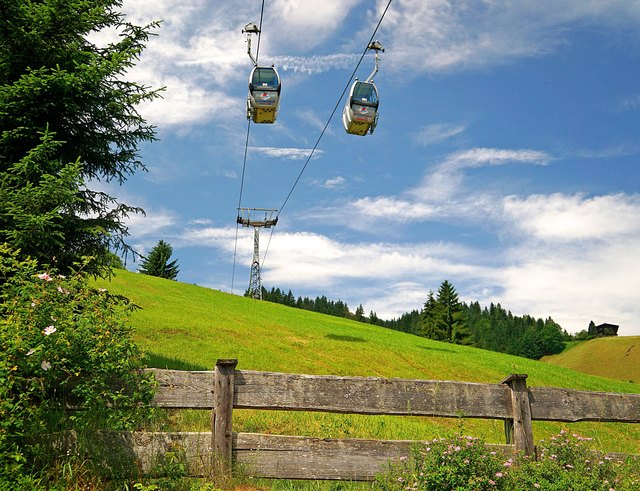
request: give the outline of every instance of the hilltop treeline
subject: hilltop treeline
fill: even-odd
[[[436,293],[430,291],[422,309],[406,313],[395,319],[388,320],[380,319],[373,310],[366,316],[363,306],[359,304],[354,313],[350,311],[347,304],[340,300],[330,300],[325,296],[319,296],[314,299],[307,297],[295,297],[291,290],[285,292],[279,288],[262,289],[263,300],[334,316],[347,318],[358,321],[437,340],[459,344],[465,344],[485,349],[534,359],[538,359],[546,355],[559,353],[563,350],[565,341],[570,340],[571,336],[549,317],[545,320],[527,315],[517,316],[505,309],[498,303],[483,307],[477,302],[466,303],[460,302],[452,284],[445,280]]]

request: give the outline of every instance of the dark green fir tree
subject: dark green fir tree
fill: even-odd
[[[139,270],[140,273],[164,278],[172,280],[176,280],[179,270],[177,260],[169,261],[173,252],[172,246],[161,239],[145,258],[143,258]]]

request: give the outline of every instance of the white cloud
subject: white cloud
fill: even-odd
[[[462,133],[467,127],[463,125],[457,125],[446,123],[433,123],[420,128],[414,133],[414,139],[418,144],[425,145],[430,145],[440,143],[457,135]]]
[[[640,236],[640,195],[615,194],[588,198],[582,195],[567,196],[558,193],[550,195],[533,195],[525,197],[508,196],[504,200],[504,210],[506,220],[535,239],[564,242],[587,240],[603,241],[607,242],[625,235],[633,235]]]
[[[494,196],[487,190],[481,192],[466,189],[464,185],[466,169],[498,166],[512,164],[545,165],[553,159],[545,152],[526,149],[517,150],[485,148],[473,148],[448,154],[444,159],[428,171],[417,186],[406,191],[404,197],[388,196],[365,197],[331,208],[318,209],[307,212],[307,217],[317,220],[330,220],[356,230],[365,230],[383,221],[387,224],[403,224],[433,221],[443,221],[453,218],[457,220],[500,220],[504,212],[501,198]]]
[[[464,180],[463,169],[512,164],[523,164],[546,165],[552,158],[544,152],[526,149],[517,150],[486,148],[473,148],[450,154],[430,172],[426,174],[420,185],[408,192],[417,202],[429,203],[442,202],[455,196]]]
[[[228,227],[220,228],[212,226],[198,227],[197,224],[192,224],[187,228],[182,230],[179,236],[179,246],[184,247],[191,247],[195,246],[204,247],[215,247],[221,249],[224,253],[234,252],[236,249],[235,239],[236,239],[236,227]],[[239,250],[252,249],[253,239],[247,234],[243,235],[238,235],[240,241],[244,241],[245,248],[239,248]],[[252,253],[246,257],[251,257]]]
[[[512,150],[508,149],[480,148],[472,148],[472,149],[456,152],[447,156],[439,168],[456,170],[466,168],[474,168],[486,166],[494,166],[503,165],[511,163],[517,163],[545,165],[551,160],[550,156],[544,152],[526,149]]]
[[[592,25],[612,25],[618,28],[626,27],[632,30],[640,18],[640,7],[637,2],[614,0],[598,2],[586,2],[582,0],[521,0],[517,2],[497,1],[459,2],[451,0],[399,0],[393,3],[382,24],[380,37],[386,40],[388,64],[404,73],[433,72],[498,64],[523,57],[539,56],[555,49],[565,43],[566,27],[571,24]],[[378,5],[386,5],[387,1],[379,0]]]
[[[586,247],[573,244],[553,244],[528,246],[525,242],[510,250],[512,265],[499,272],[500,293],[492,298],[494,302],[499,299],[503,306],[507,306],[515,313],[526,313],[539,317],[551,316],[567,330],[574,332],[586,329],[589,321],[614,323],[621,325],[620,335],[640,335],[639,311],[636,292],[640,291],[640,263],[637,252],[640,248],[640,234],[636,232],[636,236],[627,239],[600,243],[592,242]]]
[[[418,203],[405,200],[381,196],[376,198],[367,197],[356,200],[349,205],[348,209],[353,211],[358,218],[358,220],[363,219],[369,222],[378,219],[385,219],[405,223],[415,221],[423,221],[432,218],[438,217],[441,213],[438,206],[434,204]]]
[[[383,289],[377,288],[365,293],[365,298],[363,305],[366,315],[373,310],[379,318],[389,320],[398,317],[415,309],[421,310],[427,298],[429,288],[425,289],[425,285],[418,282],[408,281],[402,281],[390,284]],[[356,305],[350,306],[352,312],[356,307]],[[408,309],[408,305],[414,306]]]
[[[324,121],[319,117],[318,113],[310,109],[305,109],[296,111],[296,116],[305,123],[308,124],[320,132],[324,129],[326,125],[326,121]],[[333,134],[330,126],[328,126],[325,134]]]
[[[335,176],[337,177],[328,179],[322,183],[320,185],[325,188],[330,189],[342,187],[346,183],[346,179],[344,177],[340,176]]]
[[[359,4],[361,0],[274,0],[269,6],[269,10],[264,20],[264,34],[271,33],[272,37],[276,33],[280,43],[293,46],[298,49],[308,49],[323,42],[336,31],[338,27],[342,24],[353,7]]]
[[[312,149],[294,148],[261,147],[249,147],[250,151],[261,153],[269,157],[280,158],[287,160],[305,160],[310,156]],[[323,152],[322,150],[316,149],[313,154],[314,159],[318,158]]]
[[[464,263],[470,253],[466,249],[453,244],[431,243],[404,245],[396,243],[344,243],[319,234],[301,232],[297,233],[276,233],[273,237],[264,275],[274,284],[288,284],[309,286],[315,284],[333,284],[346,279],[364,279],[374,282],[382,281],[386,283],[391,279],[420,275],[439,275],[444,271],[477,272],[478,266]],[[455,256],[456,262],[452,261]]]
[[[358,61],[359,56],[355,54],[332,54],[328,55],[298,56],[279,56],[273,57],[272,62],[278,66],[278,70],[298,72],[311,75],[315,75],[332,70],[339,70],[352,69]]]
[[[128,219],[124,220],[125,225],[129,228],[129,234],[138,240],[156,237],[161,233],[175,226],[178,221],[177,217],[174,212],[165,209],[161,210],[156,210],[146,209],[146,215],[139,214],[130,216]]]
[[[211,219],[207,218],[197,218],[189,220],[189,225],[202,226],[207,226],[212,225],[213,221]]]
[[[620,334],[640,334],[640,325],[637,320],[640,314],[637,304],[637,293],[640,289],[640,263],[637,252],[640,248],[640,195],[618,194],[588,197],[579,194],[569,196],[555,193],[550,195],[536,195],[521,197],[508,196],[504,198],[504,223],[495,225],[509,238],[503,257],[507,267],[496,270],[496,280],[483,302],[500,302],[516,313],[526,313],[539,317],[551,316],[565,328],[572,332],[585,329],[590,321],[621,324]]]
[[[636,96],[629,97],[623,100],[621,105],[623,110],[633,111],[640,110],[640,95],[636,95]]]

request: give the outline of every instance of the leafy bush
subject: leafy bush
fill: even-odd
[[[503,489],[504,461],[496,452],[487,451],[482,441],[472,437],[457,436],[449,439],[435,439],[422,446],[415,446],[409,459],[405,459],[388,474],[377,479],[384,490],[413,490],[436,491],[452,490],[461,491],[479,491]]]
[[[636,460],[615,459],[589,449],[590,439],[562,431],[559,434],[539,443],[538,461],[526,460],[509,476],[509,481],[520,488],[545,491],[587,490],[592,491],[631,491],[640,489],[640,463]]]
[[[81,265],[69,276],[62,276],[51,270],[44,272],[38,270],[35,261],[18,259],[20,255],[6,245],[0,245],[0,476],[4,480],[32,472],[55,459],[55,452],[66,453],[64,446],[52,445],[52,438],[43,438],[57,431],[68,436],[68,430],[75,430],[74,436],[87,429],[134,429],[151,414],[147,406],[153,395],[153,381],[150,375],[143,372],[143,355],[133,342],[131,329],[125,322],[126,314],[132,307],[124,298],[110,295],[107,291],[90,288]]]
[[[521,458],[517,464],[511,459],[505,459],[487,449],[479,439],[459,436],[447,439],[438,439],[413,449],[411,457],[393,466],[387,474],[378,477],[377,481],[384,490],[455,491],[517,490],[564,491],[636,491],[640,489],[640,461],[633,459],[624,460],[609,458],[588,448],[589,439],[563,432],[547,441],[541,441],[538,447],[538,460]]]

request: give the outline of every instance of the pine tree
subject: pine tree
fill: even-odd
[[[175,280],[179,272],[177,260],[169,262],[170,259],[173,252],[171,245],[170,245],[162,240],[160,240],[147,256],[142,260],[139,272],[144,274]]]
[[[90,184],[99,180],[124,182],[128,176],[144,167],[138,156],[138,143],[155,140],[154,129],[138,113],[137,106],[159,96],[158,92],[138,83],[126,80],[127,74],[137,61],[156,24],[142,27],[131,24],[119,10],[121,0],[105,0],[98,2],[87,0],[49,1],[2,0],[0,11],[0,208],[0,242],[8,242],[24,256],[29,255],[43,265],[54,263],[59,270],[66,271],[84,255],[95,258],[86,270],[99,274],[111,264],[110,250],[129,250],[123,240],[128,231],[123,219],[142,210],[126,205]],[[120,35],[110,43],[97,43],[95,34],[104,31]]]
[[[442,317],[442,310],[441,306],[437,301],[432,290],[430,290],[426,301],[424,307],[421,312],[418,327],[418,334],[421,336],[436,340],[447,341],[446,332],[443,328]]]
[[[427,338],[458,344],[469,344],[471,340],[470,337],[470,331],[464,319],[465,315],[462,305],[459,301],[457,293],[451,283],[446,279],[439,288],[436,296],[430,291],[424,307],[420,315],[419,328],[419,334]]]

